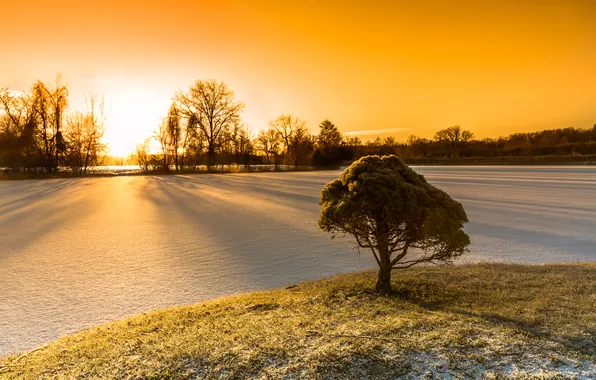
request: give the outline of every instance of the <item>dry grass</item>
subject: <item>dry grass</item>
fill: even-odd
[[[163,310],[101,326],[61,339],[25,356],[13,356],[0,360],[0,378],[143,378],[147,379],[188,378],[354,378],[441,377],[446,376],[499,378],[504,377],[596,377],[596,263],[587,264],[526,266],[520,265],[484,264],[437,268],[416,268],[394,273],[395,296],[385,297],[373,294],[374,272],[343,275],[277,290],[242,295],[189,306]]]

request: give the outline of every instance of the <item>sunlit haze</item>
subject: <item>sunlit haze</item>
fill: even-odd
[[[386,1],[318,0],[250,1],[230,0],[208,1],[21,1],[4,2],[1,7],[2,55],[0,61],[0,87],[26,91],[36,79],[51,82],[58,71],[69,86],[71,108],[83,107],[85,94],[92,93],[105,97],[107,120],[105,139],[114,155],[125,155],[154,130],[167,111],[176,89],[186,90],[197,79],[216,79],[225,82],[245,104],[244,119],[254,131],[265,128],[270,120],[285,112],[303,118],[313,133],[322,120],[329,117],[343,133],[390,134],[401,140],[412,134],[429,138],[438,129],[457,124],[473,131],[479,137],[497,136],[517,132],[573,126],[586,128],[596,123],[596,1]]]

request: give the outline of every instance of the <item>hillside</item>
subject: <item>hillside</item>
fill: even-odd
[[[0,360],[0,378],[241,378],[245,377],[372,378],[459,376],[498,378],[502,376],[556,376],[594,378],[596,372],[596,263],[526,266],[522,265],[482,264],[435,268],[413,268],[393,274],[396,296],[384,297],[373,293],[374,272],[348,274],[270,291],[240,295],[198,304],[156,311],[94,328],[64,338],[24,355],[16,355]]]

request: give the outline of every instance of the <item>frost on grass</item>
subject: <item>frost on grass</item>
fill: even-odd
[[[422,376],[437,378],[460,377],[464,375],[475,378],[480,377],[492,378],[511,377],[517,378],[521,377],[540,378],[560,377],[569,378],[583,378],[588,379],[596,377],[596,361],[578,359],[557,351],[550,351],[547,347],[548,345],[535,344],[503,345],[502,340],[491,339],[484,348],[460,350],[448,349],[441,351],[418,352],[414,350],[407,355],[407,361],[412,370],[406,378],[416,378]]]
[[[15,378],[206,378],[438,378],[499,378],[506,377],[555,378],[596,378],[596,264],[523,266],[519,265],[484,264],[440,268],[420,268],[399,272],[394,284],[397,294],[392,296],[380,296],[373,292],[375,274],[371,272],[344,275],[272,291],[247,294],[188,306],[163,310],[105,325],[59,340],[22,358],[18,355],[0,361],[0,377]]]

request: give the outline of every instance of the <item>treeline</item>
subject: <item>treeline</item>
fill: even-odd
[[[152,136],[137,146],[134,158],[144,172],[160,171],[165,172],[193,171],[203,167],[210,171],[222,169],[230,165],[243,166],[249,171],[257,165],[270,165],[275,169],[290,167],[296,169],[312,166],[314,154],[324,140],[324,136],[316,137],[308,131],[304,121],[291,115],[281,115],[270,123],[269,129],[253,134],[241,119],[244,104],[235,100],[233,92],[222,82],[198,80],[187,92],[177,92],[168,113]],[[336,139],[341,143],[341,136],[331,122],[325,121],[336,135]]]
[[[138,163],[143,172],[177,172],[203,170],[213,171],[238,166],[248,170],[265,167],[272,170],[335,167],[346,164],[365,155],[376,154],[380,155],[395,154],[410,163],[511,163],[581,161],[581,156],[596,158],[596,125],[590,129],[567,128],[528,133],[518,133],[494,139],[475,139],[473,132],[454,126],[438,131],[432,139],[410,136],[406,142],[398,142],[394,137],[378,138],[363,143],[358,137],[343,136],[330,120],[320,122],[316,135],[310,132],[305,121],[292,115],[283,114],[272,120],[266,129],[253,133],[242,120],[243,103],[235,100],[233,92],[222,82],[198,80],[185,92],[179,91],[175,94],[169,111],[153,134],[137,147],[131,158]],[[90,95],[85,110],[68,110],[68,90],[58,78],[53,86],[37,80],[28,92],[15,93],[5,89],[0,89],[0,169],[20,173],[54,173],[66,171],[75,175],[85,175],[89,168],[103,164],[108,148],[102,141],[105,120],[102,102]],[[560,157],[562,161],[540,159],[536,157]]]
[[[474,158],[483,158],[482,162],[513,163],[527,161],[505,158],[518,157],[596,155],[596,125],[591,129],[566,128],[529,133],[519,133],[495,139],[475,139],[473,132],[454,126],[438,131],[432,139],[410,136],[406,142],[398,142],[394,137],[380,138],[363,143],[358,137],[343,136],[330,120],[320,122],[317,136],[307,129],[305,121],[291,115],[281,115],[270,122],[268,128],[253,135],[242,121],[241,115],[244,105],[234,100],[233,93],[224,83],[213,81],[196,81],[188,92],[177,92],[168,114],[154,134],[137,147],[134,157],[144,171],[180,172],[204,167],[210,171],[232,165],[242,166],[247,170],[254,169],[254,165],[268,165],[276,170],[283,168],[333,167],[348,163],[363,156],[374,154],[382,155],[395,154],[410,162],[457,162],[474,163]],[[151,153],[151,146],[159,145],[158,153]]]
[[[87,107],[84,111],[68,110],[68,90],[58,77],[54,86],[38,81],[33,84],[29,92],[15,93],[5,89],[0,89],[0,167],[12,172],[39,173],[56,173],[65,168],[76,175],[84,175],[90,167],[99,165],[106,152],[106,146],[101,142],[104,132],[103,102],[91,95],[87,100]]]
[[[411,136],[406,144],[401,144],[404,158],[433,158],[508,157],[533,157],[554,155],[558,156],[569,155],[596,155],[596,124],[590,129],[570,128],[555,129],[526,133],[516,133],[506,137],[488,138],[477,140],[470,131],[462,130],[458,125],[438,132],[432,140]]]
[[[333,165],[345,161],[350,161],[366,155],[374,154],[383,155],[394,154],[411,163],[439,163],[443,162],[456,163],[475,163],[475,161],[487,163],[545,163],[550,161],[538,158],[547,156],[572,157],[567,161],[580,162],[583,155],[593,159],[596,154],[596,124],[590,129],[569,128],[546,130],[528,133],[516,133],[506,137],[475,139],[473,133],[458,126],[454,126],[440,130],[430,139],[411,136],[404,142],[399,142],[393,137],[379,138],[363,143],[357,138],[341,138],[342,144],[326,150],[318,149],[315,153],[313,164],[317,166]],[[549,160],[554,163],[561,160]]]

